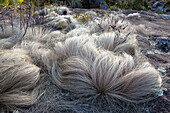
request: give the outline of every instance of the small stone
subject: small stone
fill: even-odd
[[[162,67],[158,67],[157,70],[162,72],[166,72],[166,69]]]
[[[154,52],[152,51],[147,51],[147,54],[154,54]]]
[[[158,54],[162,54],[161,53],[159,50],[155,50],[154,53]]]
[[[68,91],[65,95],[65,96],[69,96],[69,92]]]
[[[163,96],[164,92],[163,90],[159,92],[161,93],[158,94],[158,96]]]
[[[163,96],[164,92],[167,91],[167,88],[163,88],[162,91],[159,92],[158,96]]]

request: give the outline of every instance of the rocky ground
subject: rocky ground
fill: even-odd
[[[151,64],[155,66],[155,68],[159,70],[162,74],[163,80],[164,78],[163,85],[164,91],[163,96],[161,96],[157,99],[152,102],[149,103],[149,107],[148,108],[150,112],[151,113],[166,113],[170,112],[170,69],[170,53],[168,52],[166,52],[162,49],[157,47],[158,46],[157,44],[163,39],[167,40],[168,51],[170,50],[170,18],[166,18],[165,16],[167,15],[161,15],[154,13],[150,12],[146,12],[140,11],[139,13],[141,14],[141,18],[133,17],[128,19],[131,23],[132,24],[138,25],[141,24],[145,26],[146,26],[147,30],[148,30],[151,32],[151,36],[147,37],[143,37],[139,36],[137,37],[139,45],[143,54],[148,58]],[[124,11],[125,14],[131,13],[137,11],[126,11],[128,10]]]

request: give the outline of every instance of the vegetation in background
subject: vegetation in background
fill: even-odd
[[[83,0],[69,0],[71,4],[72,9],[73,8],[78,8],[76,7],[82,8],[83,7],[82,2],[83,4]]]
[[[125,9],[140,10],[147,10],[148,8],[148,2],[147,4],[146,0],[117,0],[119,1],[111,0],[105,0],[110,7],[111,9],[118,8]]]
[[[13,29],[14,21],[15,20],[21,20],[18,22],[21,29],[23,28],[26,30],[28,26],[33,27],[36,23],[40,23],[44,20],[44,15],[42,15],[43,17],[40,17],[40,15],[35,15],[35,11],[43,8],[46,7],[50,8],[50,12],[52,12],[51,4],[58,6],[70,4],[71,7],[73,8],[77,8],[77,7],[81,8],[85,7],[83,5],[84,0],[0,0],[0,21],[3,20],[3,26],[7,26],[7,22],[6,24],[5,20],[10,20],[11,22],[12,27]],[[146,10],[151,9],[150,4],[147,3],[146,0],[105,0],[110,7],[110,9],[115,9],[119,8],[123,9],[142,10]],[[84,24],[87,20],[92,19],[90,16],[83,14],[85,15],[80,15],[77,17],[76,18],[80,20]],[[165,3],[164,7],[169,7],[170,3],[170,1],[165,0],[166,4]],[[157,12],[160,14],[162,14],[162,12]],[[1,24],[0,28],[2,26]]]

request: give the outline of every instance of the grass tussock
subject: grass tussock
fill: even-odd
[[[0,53],[0,103],[4,105],[30,105],[34,103],[37,99],[37,95],[38,97],[36,90],[33,88],[35,88],[40,77],[40,68],[39,68],[33,64],[31,58],[27,55],[25,51],[17,49],[13,49],[15,50],[1,50]]]
[[[59,59],[59,65],[53,68],[53,76],[55,81],[56,79],[56,84],[60,87],[69,91],[75,96],[82,99],[82,98],[86,101],[92,101],[97,102],[102,100],[114,106],[115,103],[121,105],[121,102],[130,103],[140,103],[145,102],[153,99],[155,94],[159,93],[161,84],[161,80],[159,72],[151,66],[148,62],[144,62],[138,63],[136,61],[132,56],[127,54],[126,51],[122,54],[117,55],[110,51],[100,48],[95,47],[89,48],[90,42],[85,41],[81,43],[75,43],[80,39],[72,38],[65,41],[65,45],[61,43],[56,47],[60,54],[61,59]],[[103,43],[106,41],[102,41]],[[73,49],[78,48],[80,49]]]

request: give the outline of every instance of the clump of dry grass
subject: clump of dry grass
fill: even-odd
[[[31,57],[35,64],[42,68],[45,68],[43,69],[48,70],[47,68],[50,68],[52,64],[50,64],[50,59],[51,61],[53,56],[52,49],[49,48],[51,47],[47,45],[47,44],[36,41],[32,41],[24,40],[26,41],[22,41],[22,43],[16,46],[16,48],[20,48],[25,50],[27,51],[29,56]]]
[[[90,32],[90,30],[86,28],[80,28],[82,27],[78,28],[72,30],[65,35],[70,38],[71,37],[77,36],[81,36],[82,34],[82,36],[85,35],[89,34]]]
[[[127,35],[125,34],[129,32],[127,31],[133,30],[133,29],[128,21],[125,21],[125,17],[121,18],[123,17],[119,17],[121,16],[117,14],[117,15],[112,14],[108,14],[103,17],[101,18],[93,18],[95,19],[91,22],[89,22],[88,26],[91,31],[91,33],[103,33],[104,31],[109,32],[117,32],[122,34],[123,35]]]
[[[104,33],[99,36],[98,36],[94,38],[94,42],[96,43],[98,47],[103,48],[110,51],[115,52],[125,52],[131,55],[135,55],[137,54],[139,50],[138,49],[137,41],[134,35],[132,35],[128,34],[131,36],[122,36],[114,32],[112,33]]]
[[[155,98],[160,91],[161,84],[161,80],[160,73],[146,60],[140,60],[140,64],[138,61],[141,55],[137,53],[138,49],[136,39],[132,36],[128,41],[126,36],[123,40],[123,38],[117,38],[117,35],[113,33],[109,33],[100,36],[95,39],[87,38],[88,34],[84,39],[83,36],[78,37],[74,37],[66,39],[65,42],[60,42],[56,44],[55,49],[57,56],[57,63],[53,65],[52,74],[53,78],[58,86],[69,91],[76,97],[82,100],[88,101],[101,102],[101,106],[103,101],[108,102],[112,107],[116,104],[121,106],[122,101],[127,104],[132,103],[142,103]],[[121,54],[114,54],[118,52]]]
[[[56,31],[52,32],[46,31],[40,30],[42,29],[34,30],[32,33],[31,29],[28,29],[28,30],[24,37],[22,41],[14,46],[14,48],[19,48],[24,50],[28,52],[28,54],[32,59],[35,64],[43,69],[43,71],[47,71],[51,70],[53,58],[56,56],[53,51],[54,43],[57,42],[65,40],[64,35],[61,33]]]
[[[98,55],[94,57],[95,56],[91,56],[94,58],[93,61],[88,59],[88,57],[76,56],[74,56],[70,57],[63,61],[64,62],[60,65],[60,69],[58,72],[59,75],[54,75],[57,76],[57,85],[58,85],[62,88],[72,92],[74,96],[78,97],[79,98],[83,98],[86,100],[96,101],[97,100],[103,100],[108,102],[106,103],[109,103],[114,106],[113,102],[114,103],[122,105],[121,104],[122,101],[126,103],[138,103],[145,102],[154,98],[154,94],[155,95],[160,91],[161,81],[160,75],[158,71],[153,68],[148,62],[143,62],[143,63],[139,65],[135,65],[135,63],[133,57],[127,54],[125,54],[118,56],[113,55],[112,53],[103,51]]]
[[[40,74],[40,68],[39,68],[32,63],[32,61],[25,51],[19,49],[15,49],[13,50],[1,50],[0,53],[0,104],[5,105],[28,105],[32,104],[37,100],[37,96],[38,96],[36,91],[35,88],[40,77],[39,72]]]
[[[76,36],[71,38],[67,38],[64,42],[60,42],[56,43],[54,48],[57,55],[57,58],[63,58],[61,59],[67,58],[69,57],[78,55],[82,50],[83,47],[89,40],[88,36],[82,36],[76,37]]]

